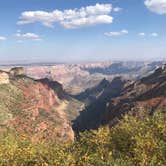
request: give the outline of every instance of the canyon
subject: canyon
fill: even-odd
[[[163,62],[118,62],[114,63],[106,62],[101,63],[68,65],[63,64],[36,66],[25,66],[21,67],[7,66],[1,66],[0,77],[0,128],[1,134],[9,129],[14,130],[21,134],[28,136],[32,142],[49,141],[63,142],[74,141],[74,137],[80,132],[92,129],[97,129],[103,125],[108,125],[113,126],[127,113],[138,114],[142,115],[144,109],[150,115],[157,111],[165,112],[166,104],[166,67]]]
[[[91,88],[97,85],[104,78],[110,81],[119,76],[123,76],[123,78],[132,80],[136,80],[153,72],[157,67],[158,67],[165,63],[162,61],[104,61],[102,62],[97,62],[77,63],[69,64],[45,63],[41,63],[37,64],[33,63],[29,64],[17,64],[13,65],[7,64],[9,65],[0,66],[1,69],[7,71],[16,66],[22,66],[24,67],[24,71],[26,75],[35,79],[49,78],[51,80],[57,81],[62,84],[66,92],[73,95],[79,94],[89,88]]]

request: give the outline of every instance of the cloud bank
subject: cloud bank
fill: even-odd
[[[113,17],[109,15],[113,9],[111,4],[97,4],[93,6],[82,7],[79,9],[68,9],[63,11],[59,10],[55,10],[51,12],[41,11],[27,11],[23,12],[19,18],[20,19],[17,23],[17,25],[21,25],[33,23],[38,22],[48,27],[54,27],[54,23],[58,23],[65,28],[69,29],[90,26],[98,24],[111,24],[113,21]]]
[[[149,10],[158,14],[166,14],[166,0],[145,0],[144,3],[145,5]]]

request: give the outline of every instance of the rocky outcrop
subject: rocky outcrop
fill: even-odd
[[[24,68],[22,67],[17,67],[13,68],[9,71],[10,75],[11,76],[16,77],[17,76],[21,76],[25,74],[24,72]]]
[[[72,119],[79,115],[79,109],[77,109],[82,107],[82,103],[72,98],[62,90],[64,89],[60,83],[47,79],[37,80],[30,78],[23,74],[23,69],[15,68],[5,75],[9,80],[9,83],[4,85],[0,90],[0,127],[13,129],[19,133],[28,136],[33,142],[44,141],[54,141],[59,142],[74,141],[74,133],[71,126],[71,119]]]
[[[166,109],[166,65],[163,65],[163,66],[159,68],[152,74],[148,76],[143,78],[139,81],[137,81],[130,85],[124,88],[120,96],[111,100],[108,107],[107,112],[105,115],[105,118],[107,122],[112,121],[117,118],[121,118],[125,113],[130,112],[134,113],[135,114],[140,114],[142,110],[146,110],[148,113],[152,114],[156,111],[165,111]]]
[[[44,79],[35,80],[37,81],[49,87],[50,87],[55,91],[56,91],[57,94],[59,98],[63,98],[64,96],[62,95],[66,92],[64,92],[62,84],[58,83],[60,82],[49,80],[48,78],[44,78]]]
[[[9,76],[7,72],[1,71],[0,72],[0,84],[8,84],[9,82]]]

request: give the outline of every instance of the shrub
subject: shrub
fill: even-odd
[[[116,126],[110,129],[108,126],[99,128],[98,130],[93,130],[84,132],[80,134],[78,138],[74,143],[68,144],[58,145],[55,143],[43,143],[41,142],[34,144],[31,142],[24,136],[19,135],[15,132],[9,130],[1,137],[0,142],[0,165],[10,165],[15,166],[19,165],[26,166],[34,166],[32,165],[41,166],[83,166],[131,166],[135,165],[142,166],[166,166],[166,122],[166,114],[157,113],[152,116],[144,116],[143,118],[135,117],[130,115],[126,115]]]

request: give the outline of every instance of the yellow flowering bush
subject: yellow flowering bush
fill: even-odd
[[[39,142],[34,144],[25,136],[19,135],[15,132],[9,130],[0,136],[0,165],[5,166],[165,166],[166,164],[166,113],[157,113],[153,115],[155,116],[134,117],[130,115],[126,115],[117,125],[110,129],[108,126],[102,127],[97,130],[92,130],[81,133],[79,135],[75,142],[66,144],[59,145],[54,142],[50,143],[45,143]]]

